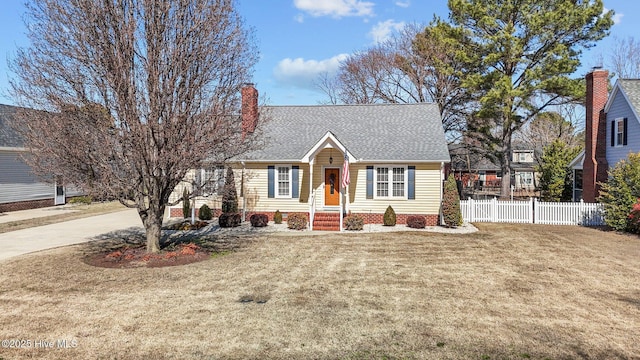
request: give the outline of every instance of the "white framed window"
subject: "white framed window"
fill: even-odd
[[[519,153],[518,156],[518,161],[521,162],[526,162],[526,153]]]
[[[220,194],[224,188],[225,180],[225,166],[220,165],[208,168],[201,169],[199,183],[202,189],[202,195],[207,196],[214,194]]]
[[[276,168],[276,175],[275,198],[291,198],[291,186],[292,188],[291,179],[291,165],[277,165]]]
[[[375,198],[382,199],[407,199],[408,185],[406,176],[407,172],[407,166],[380,166],[375,168],[375,180],[374,184],[375,188],[374,190]]]
[[[624,144],[624,135],[625,137],[624,130],[624,118],[619,118],[615,120],[615,146],[623,146]]]

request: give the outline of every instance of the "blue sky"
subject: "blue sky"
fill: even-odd
[[[316,104],[326,97],[314,88],[314,81],[321,72],[331,73],[337,69],[340,60],[349,54],[366,48],[384,39],[403,24],[414,22],[427,24],[435,15],[448,18],[447,0],[238,0],[239,11],[249,26],[253,27],[260,53],[260,60],[256,67],[253,80],[261,94],[265,96],[269,104],[278,105]],[[8,79],[12,76],[6,63],[14,55],[17,48],[29,45],[22,20],[23,0],[4,0],[0,20],[0,103],[13,105],[8,86]],[[611,35],[583,54],[582,61],[583,65],[576,75],[581,77],[593,66],[599,64],[612,44],[613,36],[622,37],[633,36],[637,38],[640,28],[640,1],[630,0],[605,0],[605,7],[616,12],[616,22],[611,31]]]

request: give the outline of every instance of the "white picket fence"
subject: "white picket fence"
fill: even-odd
[[[494,222],[517,223],[534,223],[538,224],[595,226],[604,225],[603,206],[597,203],[571,202],[542,202],[532,197],[527,201],[500,201],[495,198],[488,200],[475,200],[471,199],[460,201],[461,210],[464,221],[471,222]]]

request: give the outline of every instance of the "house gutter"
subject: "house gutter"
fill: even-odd
[[[350,157],[350,163],[373,163],[396,164],[418,163],[423,164],[431,164],[440,162],[443,163],[449,163],[452,161],[449,159],[417,160],[408,159],[406,160],[386,160],[366,159],[360,158]],[[244,159],[242,160],[235,160],[236,162],[257,163],[266,163],[270,164],[275,163],[308,163],[302,159],[269,159],[267,160],[263,159],[259,160],[251,159]]]
[[[440,192],[439,211],[440,225],[444,224],[443,223],[442,203],[443,199],[444,183],[443,185],[444,177],[444,166],[445,162],[441,162],[440,175]]]

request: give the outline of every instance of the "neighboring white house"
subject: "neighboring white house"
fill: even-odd
[[[10,125],[14,120],[17,107],[0,104],[0,212],[10,211],[64,204],[67,196],[75,196],[81,194],[71,189],[68,194],[65,186],[56,182],[53,177],[49,183],[34,176],[31,169],[24,161],[24,156],[28,156],[28,152],[25,148],[21,138]]]

